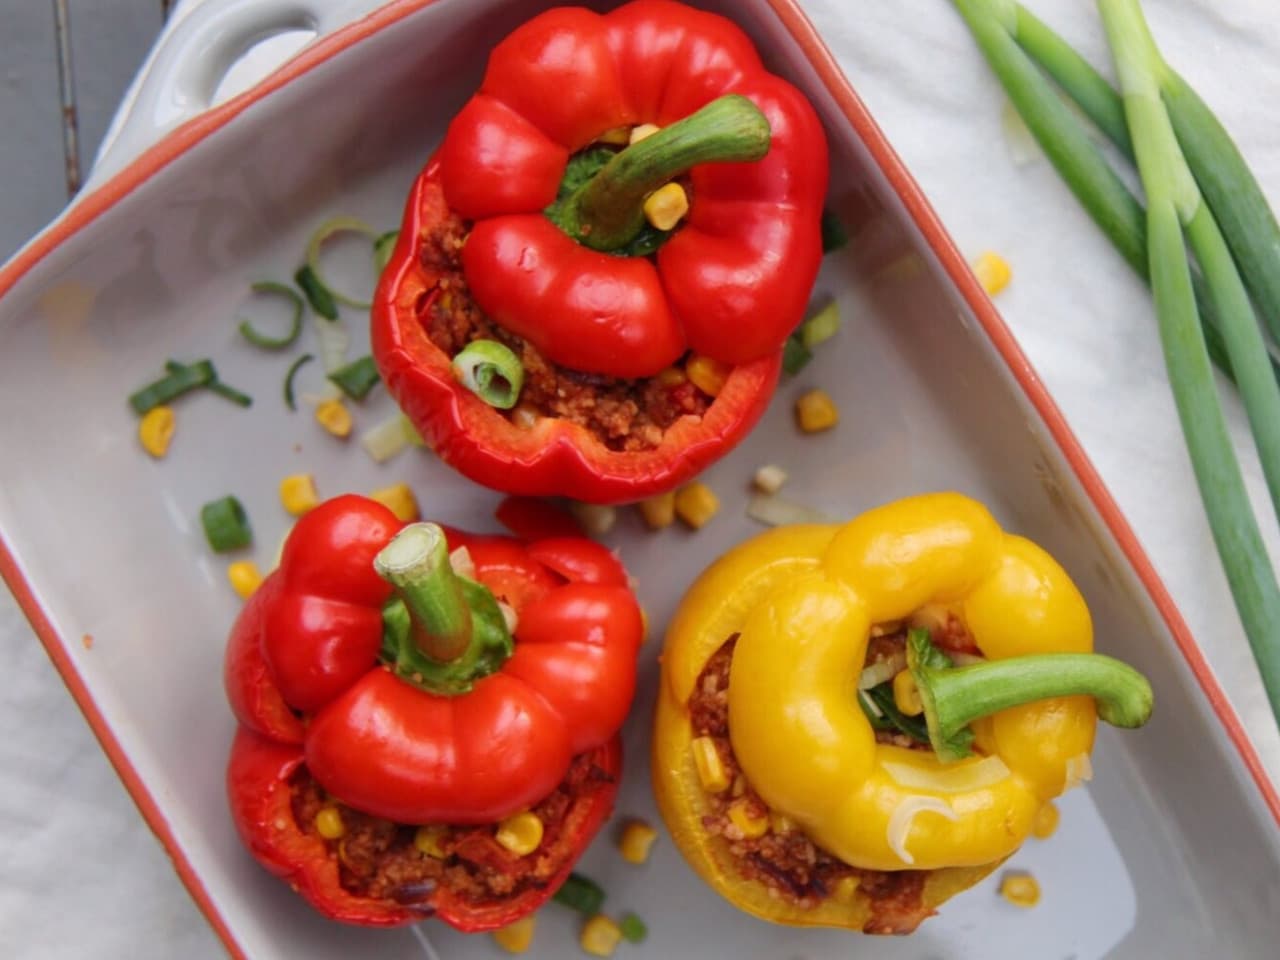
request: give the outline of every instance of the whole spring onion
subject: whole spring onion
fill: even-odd
[[[291,411],[297,411],[294,383],[295,378],[301,367],[315,358],[312,354],[308,353],[297,358],[288,369],[283,384],[283,396],[286,407]]]
[[[290,287],[284,284],[272,281],[261,281],[251,284],[251,290],[256,294],[278,296],[288,301],[293,310],[289,326],[284,334],[277,336],[262,333],[255,328],[250,320],[242,319],[238,326],[238,330],[245,339],[252,344],[263,349],[276,350],[287,348],[295,342],[301,333],[304,307],[302,298]]]
[[[373,229],[362,221],[350,216],[336,216],[322,223],[309,238],[306,251],[306,264],[312,276],[329,294],[334,301],[359,309],[366,309],[371,305],[369,301],[360,300],[342,292],[326,280],[322,271],[321,252],[324,244],[336,236],[346,233],[355,233],[367,237],[372,246],[376,263],[378,235]]]
[[[356,401],[362,401],[380,381],[380,375],[371,355],[367,355],[326,374],[328,379],[340,388],[344,394]]]
[[[251,543],[252,537],[247,515],[241,503],[233,496],[229,495],[204,504],[200,512],[201,523],[206,539],[213,550],[220,553],[245,547]]]
[[[455,375],[461,383],[487,403],[499,409],[509,409],[515,406],[523,385],[524,371],[521,362],[514,352],[500,342],[489,340],[477,340],[470,343],[453,358],[452,367]]]
[[[1073,192],[1122,254],[1152,285],[1170,383],[1206,511],[1240,616],[1274,709],[1280,718],[1280,592],[1253,513],[1226,426],[1209,361],[1211,351],[1232,370],[1244,401],[1274,503],[1280,503],[1280,417],[1273,369],[1238,268],[1254,271],[1280,250],[1280,235],[1271,216],[1244,215],[1237,205],[1266,206],[1261,192],[1220,125],[1159,55],[1136,0],[1098,0],[1121,83],[1122,97],[1047,27],[1011,0],[953,0],[1028,127]],[[1121,149],[1135,155],[1148,205],[1145,212],[1112,169],[1037,65],[1044,70]],[[1267,313],[1265,281],[1248,280]],[[1212,180],[1219,184],[1207,205],[1199,187]],[[1195,254],[1202,276],[1193,273],[1187,262],[1187,244]],[[1232,253],[1237,245],[1256,249],[1248,259]]]

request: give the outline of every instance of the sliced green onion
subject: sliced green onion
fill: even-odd
[[[841,323],[838,307],[836,301],[830,301],[821,309],[802,323],[799,332],[801,342],[804,347],[811,349],[834,336],[839,330]]]
[[[414,443],[410,435],[412,427],[402,413],[397,413],[389,419],[371,428],[362,434],[360,442],[367,454],[376,462],[380,463],[388,461]]]
[[[783,370],[789,375],[795,375],[809,363],[813,357],[812,351],[807,347],[797,335],[793,334],[785,340],[782,363]]]
[[[515,406],[523,383],[524,371],[520,361],[514,352],[503,344],[492,340],[477,340],[468,344],[452,361],[452,367],[456,377],[464,386],[490,405],[500,409],[509,409]]]
[[[378,236],[373,242],[374,254],[374,262],[379,274],[386,269],[392,255],[400,233],[393,230]]]
[[[207,370],[212,373],[212,378],[202,385],[210,391],[242,407],[248,407],[252,405],[252,397],[221,381],[212,365],[211,361],[203,360],[190,365],[183,364],[173,360],[168,360],[165,365],[168,372],[174,376],[181,376],[186,375],[187,371],[193,369],[201,376]]]
[[[192,390],[206,386],[214,380],[216,376],[212,363],[206,359],[189,365],[174,365],[174,369],[166,365],[167,372],[166,376],[145,386],[129,396],[128,400],[135,413],[142,415],[155,407],[166,403]]]
[[[374,254],[376,259],[378,235],[370,226],[355,218],[347,216],[338,216],[322,223],[310,237],[306,252],[306,263],[312,274],[336,301],[358,309],[366,309],[371,306],[371,302],[358,300],[338,290],[324,278],[320,262],[320,253],[325,242],[338,235],[345,233],[356,233],[367,237],[374,245]]]
[[[338,310],[334,295],[322,282],[311,267],[307,265],[299,269],[295,274],[294,278],[299,288],[303,291],[310,306],[319,316],[335,322],[338,316]]]
[[[846,230],[840,219],[830,209],[824,209],[820,222],[822,249],[823,253],[827,254],[838,250],[847,245],[849,238]]]
[[[289,301],[293,308],[293,315],[286,333],[277,337],[259,332],[248,319],[242,319],[238,326],[238,330],[245,339],[255,346],[265,349],[276,350],[290,347],[301,334],[304,305],[303,300],[294,289],[284,284],[272,281],[261,281],[250,285],[253,293],[279,296]]]
[[[208,543],[215,552],[225,552],[245,547],[251,543],[252,537],[247,515],[239,501],[233,496],[228,496],[204,504],[200,512],[201,523]]]
[[[296,375],[300,368],[315,358],[309,353],[301,356],[292,363],[288,369],[283,384],[283,396],[285,404],[289,410],[296,411],[296,404],[294,382]]]
[[[599,884],[584,875],[575,872],[571,874],[551,898],[555,901],[586,916],[594,916],[600,912],[606,896],[605,892]]]
[[[410,444],[416,447],[426,447],[427,445],[424,439],[407,416],[401,414],[402,425],[406,436]]]
[[[648,932],[647,925],[635,913],[626,913],[619,921],[618,925],[623,939],[632,944],[640,944],[647,938]]]
[[[366,355],[327,374],[329,380],[335,384],[350,398],[357,401],[362,401],[380,380],[380,375],[371,356]]]

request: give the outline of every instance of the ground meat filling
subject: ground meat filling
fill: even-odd
[[[439,295],[424,303],[424,326],[431,342],[452,358],[470,342],[480,339],[498,340],[508,346],[520,357],[526,375],[517,408],[505,414],[518,424],[529,423],[535,417],[559,417],[578,423],[594,433],[609,449],[617,451],[643,451],[658,447],[666,430],[682,416],[703,417],[713,400],[675,370],[655,377],[627,380],[571,370],[551,363],[530,344],[493,323],[472,301],[460,265],[460,253],[468,227],[462,219],[451,214],[421,239],[420,260],[425,267],[440,274]]]
[[[339,864],[341,886],[353,895],[409,905],[428,900],[438,885],[477,905],[513,897],[532,889],[544,889],[575,851],[574,838],[564,829],[571,818],[580,817],[600,789],[611,781],[610,775],[592,763],[588,754],[575,758],[566,776],[553,793],[532,810],[544,823],[544,838],[536,851],[521,858],[496,842],[493,826],[447,826],[440,828],[434,854],[420,850],[414,841],[418,828],[365,814],[331,799],[303,766],[290,781],[293,815],[303,831],[322,840]],[[316,815],[327,806],[337,808],[343,821],[343,835],[335,840],[322,838],[316,826]]]
[[[728,714],[728,679],[737,635],[732,636],[705,665],[689,702],[694,735],[712,738],[732,784],[730,791],[705,795],[712,812],[703,818],[704,828],[725,839],[743,877],[762,883],[772,896],[810,908],[852,886],[869,898],[872,914],[862,929],[869,934],[911,933],[921,921],[933,912],[921,903],[927,871],[869,871],[847,865],[813,843],[800,829],[786,826],[780,832],[777,817],[771,818],[771,829],[759,838],[745,838],[728,816],[730,805],[739,802],[748,803],[753,817],[769,815],[768,807],[746,782],[735,757],[729,737]]]

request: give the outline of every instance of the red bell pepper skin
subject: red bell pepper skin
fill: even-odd
[[[469,692],[449,696],[428,692],[381,665],[382,609],[394,589],[375,571],[373,559],[403,526],[385,507],[364,497],[342,496],[320,505],[300,519],[285,545],[279,569],[268,577],[246,604],[230,635],[224,668],[228,698],[243,730],[233,751],[228,783],[236,822],[253,854],[275,873],[287,874],[323,913],[354,923],[387,924],[419,919],[423,908],[373,903],[342,891],[323,846],[293,823],[287,790],[279,785],[302,763],[325,790],[352,808],[401,823],[489,824],[542,801],[561,783],[574,756],[589,754],[610,774],[618,769],[616,737],[634,695],[636,654],[643,634],[642,617],[620,564],[605,548],[582,538],[562,537],[527,544],[508,538],[445,532],[451,549],[466,545],[478,581],[517,612],[514,651],[495,673],[477,679]],[[426,905],[462,929],[514,920],[511,904],[449,906],[451,894],[442,888]],[[582,811],[567,869],[606,816],[617,782],[594,793],[590,815]]]

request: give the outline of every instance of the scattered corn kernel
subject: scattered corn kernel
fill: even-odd
[[[414,837],[414,846],[420,852],[436,859],[443,859],[447,856],[441,842],[446,828],[439,825],[421,825],[416,831]]]
[[[507,818],[499,823],[495,838],[500,845],[519,856],[525,856],[535,851],[541,843],[544,830],[542,821],[536,814],[526,811]]]
[[[923,706],[919,691],[914,677],[909,669],[903,669],[893,677],[892,686],[895,705],[905,716],[919,716],[923,711]]]
[[[263,579],[262,575],[256,563],[252,561],[236,561],[228,565],[227,570],[228,579],[233,589],[242,599],[246,599],[253,594]]]
[[[413,492],[405,483],[401,483],[374,491],[369,494],[370,498],[384,505],[400,520],[406,523],[415,522],[420,519],[420,509]]]
[[[641,501],[639,508],[646,524],[651,529],[661,529],[671,525],[675,519],[675,491],[670,491]]]
[[[611,957],[623,938],[620,927],[610,918],[601,914],[597,914],[589,919],[584,925],[580,937],[580,946],[587,953],[593,956],[602,957]]]
[[[138,433],[141,444],[148,454],[157,459],[163,458],[166,454],[175,430],[176,422],[172,408],[163,405],[154,407],[145,414],[139,422]]]
[[[770,811],[769,815],[770,829],[777,834],[784,834],[792,832],[796,829],[796,824],[794,820],[782,813],[775,811]]]
[[[663,370],[657,375],[657,379],[660,385],[668,387],[673,387],[678,386],[683,383],[688,379],[685,371],[679,367],[668,367]]]
[[[280,500],[287,512],[294,516],[301,516],[319,504],[319,499],[312,474],[296,474],[285,477],[280,483],[279,488]]]
[[[745,839],[755,839],[765,835],[770,830],[770,822],[767,815],[758,815],[752,811],[752,804],[748,801],[737,801],[730,805],[728,812],[728,817],[730,821],[741,833]]]
[[[636,126],[631,129],[629,137],[629,144],[634,144],[652,135],[661,129],[657,124],[649,123],[644,123]]]
[[[1051,802],[1046,802],[1038,811],[1033,821],[1031,833],[1038,839],[1046,839],[1055,833],[1059,825],[1060,815],[1058,807]]]
[[[782,487],[788,478],[786,471],[780,466],[773,464],[768,464],[757,469],[753,477],[753,484],[756,489],[763,493],[770,495],[776,494]]]
[[[315,815],[314,823],[318,833],[325,839],[337,839],[343,836],[345,828],[340,811],[334,806],[325,806]]]
[[[505,951],[512,954],[523,954],[531,947],[536,927],[536,914],[529,914],[511,924],[493,931],[491,935],[495,943]]]
[[[619,839],[618,846],[623,859],[630,863],[639,865],[646,862],[658,834],[654,828],[643,820],[635,819],[626,822]]]
[[[731,371],[730,367],[710,357],[695,354],[686,364],[686,372],[689,379],[698,389],[712,397],[717,396],[722,390]]]
[[[633,128],[626,126],[621,126],[606,130],[596,138],[596,142],[601,143],[620,146],[627,145],[631,142],[631,136]]]
[[[676,515],[687,525],[695,530],[705,525],[719,510],[719,499],[710,488],[701,482],[694,482],[683,487],[675,493],[674,507]]]
[[[655,191],[644,201],[643,212],[650,225],[659,230],[668,231],[674,228],[689,210],[689,202],[685,189],[676,182],[666,184]]]
[[[333,398],[322,402],[315,408],[315,418],[326,431],[336,437],[345,439],[351,434],[353,422],[350,412],[341,399]]]
[[[1013,905],[1025,908],[1033,907],[1040,901],[1040,889],[1038,883],[1033,876],[1028,873],[1018,872],[1008,872],[1002,878],[999,890],[1001,896]]]
[[[1010,264],[1003,258],[992,252],[984,252],[976,261],[973,268],[974,272],[982,286],[989,295],[994,295],[1002,291],[1010,283],[1012,274]]]
[[[848,904],[853,902],[859,889],[859,877],[851,875],[847,875],[839,879],[836,883],[833,892],[833,896],[837,902]]]
[[[814,389],[803,394],[796,403],[796,415],[799,428],[806,433],[814,433],[824,431],[835,426],[839,419],[839,411],[829,395],[821,389]]]
[[[692,740],[693,757],[698,777],[703,789],[710,793],[721,793],[731,784],[713,739],[705,735]]]

